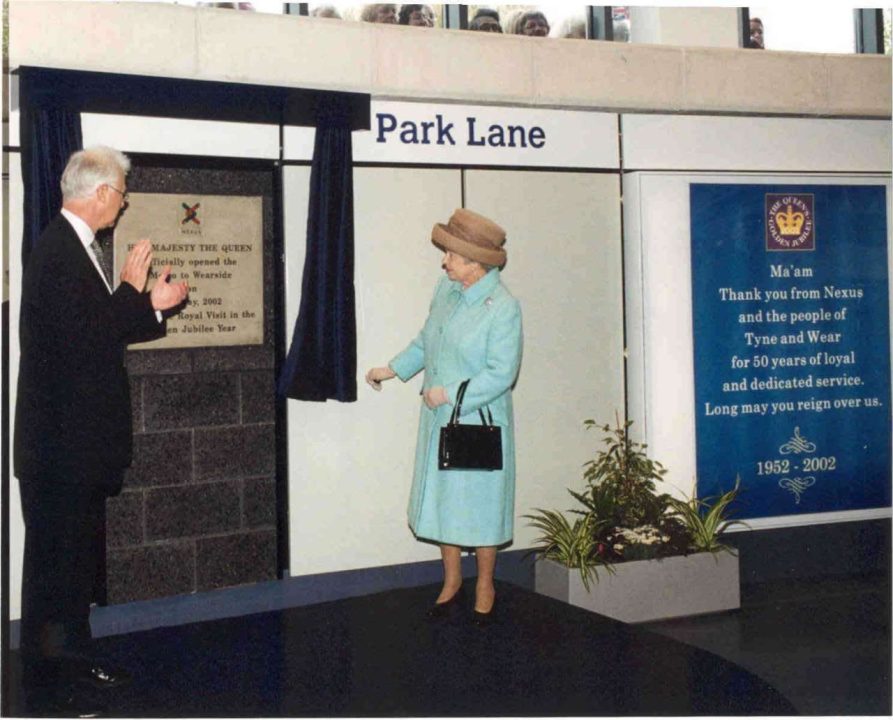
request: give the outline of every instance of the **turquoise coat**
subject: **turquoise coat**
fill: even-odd
[[[436,288],[426,323],[417,337],[388,364],[404,382],[424,368],[423,391],[440,385],[445,388],[449,402],[431,411],[422,400],[415,458],[414,474],[408,509],[409,525],[417,537],[464,547],[480,547],[504,544],[513,537],[515,465],[512,388],[518,374],[522,351],[522,323],[519,303],[501,282],[499,269],[494,269],[463,292],[461,284],[443,277]],[[462,422],[481,424],[478,409],[489,405],[495,423],[502,427],[503,471],[439,471],[438,466],[439,429],[448,423],[459,386],[468,377],[470,381],[462,406]]]

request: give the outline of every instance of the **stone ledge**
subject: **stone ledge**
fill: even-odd
[[[25,65],[370,93],[375,97],[624,111],[886,118],[891,116],[891,59],[887,56],[834,55],[718,48],[697,48],[571,40],[541,40],[449,30],[394,27],[289,16],[237,13],[212,9],[137,3],[43,2],[19,0],[10,6],[10,67]]]

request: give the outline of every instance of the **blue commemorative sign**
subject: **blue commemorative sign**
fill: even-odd
[[[729,489],[740,475],[743,490],[736,509],[736,517],[753,518],[884,507],[891,505],[891,464],[890,355],[886,196],[884,185],[758,185],[694,183],[690,187],[698,495],[705,498]]]

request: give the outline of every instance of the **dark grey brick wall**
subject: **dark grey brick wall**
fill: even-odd
[[[272,350],[260,345],[248,371],[236,371],[237,361],[226,363],[227,370],[218,372],[194,371],[179,356],[170,374],[160,374],[164,368],[154,357],[148,364],[153,373],[139,375],[145,351],[129,353],[134,409],[134,463],[125,475],[124,491],[108,503],[107,538],[107,590],[109,603],[128,602],[276,578],[276,437]],[[246,348],[236,348],[233,353],[244,358]],[[189,351],[198,358],[206,351],[199,349]],[[220,358],[223,348],[212,351]]]
[[[126,473],[122,494],[108,501],[107,534],[107,601],[112,604],[168,596],[274,579],[277,571],[276,410],[274,395],[273,248],[272,172],[245,170],[205,170],[149,167],[136,160],[127,184],[133,191],[208,194],[259,195],[264,196],[264,289],[265,339],[263,345],[128,352],[127,362],[131,380],[134,428],[134,461]]]

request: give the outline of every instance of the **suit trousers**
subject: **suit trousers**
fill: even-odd
[[[21,642],[22,656],[40,672],[49,671],[88,658],[91,638],[89,615],[99,563],[103,555],[100,545],[104,537],[106,491],[100,488],[56,481],[43,477],[30,477],[19,480],[26,531],[23,572]]]

